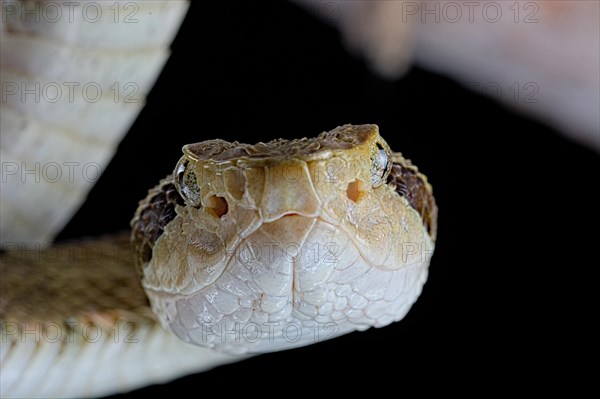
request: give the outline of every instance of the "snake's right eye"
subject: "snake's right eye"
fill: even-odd
[[[193,167],[190,163],[184,156],[179,162],[176,168],[176,186],[179,193],[188,205],[196,207],[200,207],[201,203],[201,199],[200,190],[198,185],[196,173]]]
[[[373,187],[377,187],[383,184],[386,180],[391,170],[392,163],[390,150],[386,143],[382,141],[377,143],[372,149],[371,158],[371,165],[370,169],[371,175],[371,182]]]

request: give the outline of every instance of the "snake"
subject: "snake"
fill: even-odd
[[[82,239],[41,248],[5,245],[0,257],[0,393],[2,397],[97,397],[162,382],[256,355],[308,345],[372,327],[383,327],[403,318],[420,295],[434,250],[437,232],[437,207],[428,178],[401,153],[392,151],[375,124],[347,125],[307,138],[247,144],[214,139],[186,145],[170,174],[149,191],[133,214],[129,233]],[[22,118],[32,125],[25,133],[34,135],[40,115],[10,108],[10,100],[3,108]],[[29,229],[43,240],[61,228],[59,223],[40,223],[40,230]],[[16,37],[21,47],[37,37]],[[3,235],[18,224],[3,221]],[[27,228],[15,232],[15,237],[26,237]],[[154,2],[152,6],[165,7],[166,2]],[[22,219],[34,217],[23,211]]]
[[[89,387],[105,387],[106,380],[131,373],[128,361],[140,364],[140,340],[158,352],[162,368],[178,362],[177,372],[213,366],[241,357],[315,343],[316,330],[328,339],[356,330],[383,326],[402,319],[419,295],[425,281],[436,238],[437,209],[430,184],[411,162],[389,148],[375,125],[344,125],[311,139],[279,140],[251,145],[215,139],[185,146],[172,174],[159,182],[142,200],[131,222],[131,245],[125,238],[105,238],[96,242],[64,244],[41,256],[35,251],[7,252],[1,257],[2,295],[0,318],[3,322],[3,389],[20,393],[25,379],[37,378],[49,360],[63,365],[65,378],[82,382],[74,376],[88,372],[85,362],[103,363],[88,352],[110,351],[124,367],[87,378]],[[61,392],[55,377],[52,386],[37,386],[41,393],[85,395],[102,393],[94,390]],[[215,353],[208,357],[186,349],[191,344]],[[133,377],[145,380],[152,371],[135,368]],[[126,342],[130,334],[136,344]]]

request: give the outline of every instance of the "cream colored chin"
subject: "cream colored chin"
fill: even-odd
[[[410,262],[397,261],[403,265],[395,270],[372,266],[350,236],[343,230],[318,218],[309,218],[293,215],[263,225],[238,243],[222,262],[213,266],[220,274],[211,278],[212,282],[196,292],[186,294],[163,291],[145,287],[152,306],[164,326],[185,341],[225,352],[238,354],[267,352],[310,344],[353,331],[382,326],[402,319],[419,295],[426,278],[433,245],[427,235],[423,236],[422,248],[411,248]]]

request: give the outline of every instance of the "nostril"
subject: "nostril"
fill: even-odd
[[[365,190],[366,186],[361,180],[357,179],[349,183],[347,189],[347,195],[350,200],[356,203],[360,201],[364,195]]]
[[[282,216],[282,218],[290,217],[299,216],[300,216],[300,214],[293,212],[291,213],[289,213]]]
[[[228,204],[224,197],[213,195],[209,197],[206,203],[205,208],[212,210],[216,216],[220,218],[228,212]]]

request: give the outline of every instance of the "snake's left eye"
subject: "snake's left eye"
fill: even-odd
[[[176,168],[176,178],[175,180],[177,189],[179,193],[183,198],[187,204],[198,208],[201,204],[201,199],[200,190],[198,185],[196,173],[189,160],[183,157],[179,162]]]
[[[383,143],[377,142],[373,148],[371,154],[371,165],[370,169],[371,175],[371,182],[373,187],[377,187],[385,182],[390,172],[392,162],[389,147]]]

